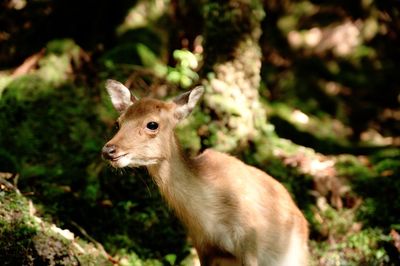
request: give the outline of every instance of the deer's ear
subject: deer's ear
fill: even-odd
[[[111,101],[115,109],[120,113],[122,113],[126,111],[130,105],[131,105],[136,101],[138,100],[135,96],[131,94],[128,88],[126,87],[121,83],[115,80],[110,79],[106,81],[106,88],[109,95],[111,99]]]
[[[175,117],[179,120],[181,120],[187,117],[192,111],[200,99],[204,92],[204,88],[201,86],[197,86],[199,87],[196,87],[190,91],[182,94],[176,97],[173,101],[176,105],[175,114],[174,112]]]

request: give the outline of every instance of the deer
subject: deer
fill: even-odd
[[[117,121],[119,129],[111,139],[102,147],[102,156],[113,167],[118,168],[131,167],[146,167],[164,199],[184,225],[196,251],[201,265],[286,266],[306,266],[308,259],[308,223],[284,186],[268,174],[252,166],[246,164],[234,157],[211,149],[207,149],[192,159],[184,153],[174,132],[175,127],[192,112],[204,92],[204,87],[199,86],[176,97],[172,100],[166,101],[145,97],[139,99],[131,93],[129,89],[116,80],[106,80],[106,88],[113,106],[119,114]]]

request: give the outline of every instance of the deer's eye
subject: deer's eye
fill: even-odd
[[[152,121],[148,123],[147,122],[146,128],[153,131],[157,129],[158,129],[159,126],[157,122]]]
[[[117,120],[114,124],[114,128],[115,130],[119,130],[120,126],[118,121]]]

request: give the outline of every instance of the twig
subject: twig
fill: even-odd
[[[7,189],[9,189],[15,191],[17,194],[21,194],[18,188],[11,183],[5,179],[1,177],[0,178],[0,185],[2,185]]]
[[[39,60],[43,57],[45,53],[45,49],[43,48],[42,50],[35,54],[34,54],[26,59],[21,65],[16,68],[12,74],[13,77],[16,77],[27,74],[27,73],[37,65]]]
[[[119,261],[115,259],[109,254],[107,252],[104,248],[101,243],[100,243],[88,234],[84,228],[83,228],[75,222],[74,221],[70,221],[72,225],[76,227],[82,235],[86,238],[91,242],[94,243],[97,248],[102,252],[105,257],[114,264],[118,264],[119,262]]]

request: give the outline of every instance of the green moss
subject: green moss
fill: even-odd
[[[24,101],[31,102],[36,99],[52,92],[54,88],[53,86],[45,81],[40,77],[36,75],[33,74],[29,75],[25,75],[18,78],[14,79],[10,82],[8,84],[5,89],[3,97],[7,97],[1,101],[11,101],[12,99],[15,101]]]
[[[322,262],[325,265],[350,265],[354,266],[363,265],[390,265],[390,258],[388,252],[383,248],[390,243],[390,237],[386,236],[380,229],[366,229],[356,232],[352,232],[339,242],[334,243],[333,241],[329,244],[324,242],[318,243],[314,241],[311,241],[312,256],[312,261],[311,265],[321,265]]]
[[[60,55],[69,54],[70,56],[77,57],[80,49],[72,39],[57,39],[49,42],[46,47],[47,51],[45,51],[49,54],[51,54]]]
[[[33,215],[29,206],[28,200],[19,194],[14,192],[0,191],[0,259],[3,265],[99,265],[103,266],[111,264],[101,251],[94,249],[91,244],[81,242],[78,249],[73,240],[68,239],[63,236],[50,224]]]
[[[141,61],[141,57],[139,53],[138,46],[137,44],[133,43],[126,43],[116,47],[109,51],[105,54],[104,55],[101,60],[105,63],[109,61],[115,64],[129,64],[140,65]]]
[[[335,166],[337,170],[339,175],[342,176],[346,177],[350,180],[360,181],[363,180],[368,179],[373,177],[374,175],[373,171],[363,164],[360,161],[356,156],[350,155],[342,155],[338,157],[338,160]]]
[[[375,171],[380,175],[383,176],[392,176],[396,173],[400,173],[400,161],[397,159],[390,158],[386,158],[381,161],[378,162],[375,167]]]
[[[144,260],[139,258],[136,253],[130,252],[126,251],[128,250],[121,249],[118,255],[121,259],[120,258],[119,265],[122,266],[154,266],[171,265],[175,265],[173,264],[168,264],[168,262],[164,263],[163,263],[159,260],[151,260],[153,259]]]
[[[48,43],[47,47],[46,54],[43,58],[38,61],[39,67],[35,74],[36,75],[53,86],[58,86],[67,81],[71,79],[72,69],[81,65],[81,60],[80,56],[81,50],[79,46],[75,44],[74,40],[68,39],[57,39],[59,40],[54,40]]]
[[[347,178],[352,186],[353,191],[364,199],[362,204],[357,212],[358,218],[371,226],[384,226],[386,228],[398,223],[400,210],[400,201],[397,196],[400,192],[400,181],[398,177],[400,174],[400,165],[398,159],[398,151],[391,149],[384,149],[371,156],[371,160],[364,156],[364,164],[357,157],[350,155],[343,155],[339,157],[336,166],[339,175]]]
[[[237,51],[238,45],[241,42],[254,38],[258,39],[259,31],[259,24],[265,15],[260,1],[225,1],[221,3],[207,1],[202,6],[202,10],[205,26],[204,24],[205,52],[205,68],[207,73],[212,69],[212,65],[218,62],[223,62],[231,59],[233,54]]]

